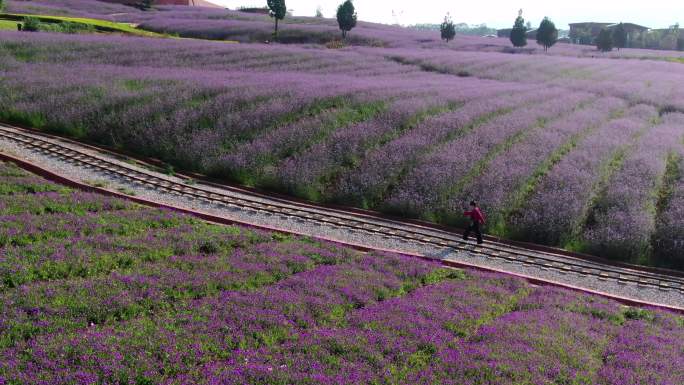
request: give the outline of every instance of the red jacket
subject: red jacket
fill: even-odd
[[[465,216],[469,216],[473,221],[478,223],[480,224],[484,224],[485,222],[485,217],[479,207],[475,207],[472,211],[465,211],[464,214]]]

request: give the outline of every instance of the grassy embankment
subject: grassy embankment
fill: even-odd
[[[5,30],[16,30],[17,23],[22,21],[27,17],[32,17],[38,19],[41,23],[50,24],[73,23],[91,27],[97,32],[106,33],[121,33],[131,35],[146,37],[169,37],[169,35],[152,32],[139,29],[130,24],[113,22],[105,20],[85,18],[26,14],[22,14],[0,13],[0,29]]]

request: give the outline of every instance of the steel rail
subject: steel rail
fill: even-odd
[[[128,181],[174,194],[187,196],[213,204],[220,204],[229,208],[245,209],[249,211],[281,216],[285,219],[294,219],[329,225],[403,241],[469,252],[501,260],[535,266],[544,269],[596,277],[602,280],[612,279],[625,284],[630,283],[667,290],[679,290],[684,293],[684,278],[637,270],[633,268],[615,267],[577,258],[545,252],[531,252],[520,247],[491,243],[475,246],[461,240],[452,233],[405,222],[366,216],[294,202],[274,198],[272,204],[247,197],[239,197],[177,182],[172,181],[40,138],[35,134],[30,135],[0,126],[0,137],[64,160],[100,170]],[[245,195],[249,193],[240,189],[239,194]]]

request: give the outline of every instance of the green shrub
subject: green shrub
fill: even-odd
[[[652,321],[654,318],[654,314],[646,309],[642,309],[633,307],[630,307],[623,312],[625,318],[629,320],[639,320]]]
[[[201,253],[206,255],[210,255],[218,253],[220,250],[220,245],[216,242],[214,240],[208,239],[206,240],[202,240],[199,245],[198,250]]]
[[[24,31],[33,32],[39,31],[41,27],[41,23],[40,23],[39,19],[38,19],[34,17],[25,17],[23,21],[23,29]]]
[[[47,23],[41,22],[39,18],[28,16],[23,19],[23,30],[31,32],[41,31],[46,32],[67,33],[71,34],[82,33],[93,33],[97,31],[93,25],[66,21],[53,23]]]
[[[68,22],[57,23],[59,24],[48,25],[43,25],[48,26],[54,28],[54,32],[71,33],[71,34],[80,33],[95,33],[95,28],[93,25],[87,24]]]
[[[326,43],[325,44],[326,48],[331,49],[339,49],[344,48],[347,46],[346,45],[343,41],[339,40],[333,40]]]

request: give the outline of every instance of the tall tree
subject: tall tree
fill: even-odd
[[[440,26],[441,38],[447,42],[454,39],[456,32],[455,26],[448,12],[443,22]]]
[[[607,29],[602,29],[597,37],[596,42],[597,49],[603,52],[607,52],[612,51],[613,47],[613,40],[611,32]]]
[[[523,10],[522,12],[522,8],[519,12],[518,16],[515,21],[513,28],[510,35],[510,39],[512,43],[515,47],[523,47],[527,45],[527,38],[526,34],[527,32],[527,28],[525,25],[525,21],[522,16]]]
[[[320,5],[316,8],[315,17],[318,18],[324,18],[323,11],[322,12],[322,7]]]
[[[546,16],[541,23],[537,32],[537,43],[543,46],[545,51],[546,51],[556,43],[558,39],[558,31],[553,22]]]
[[[285,4],[285,0],[267,0],[267,5],[269,9],[269,15],[275,19],[275,26],[274,37],[277,42],[278,36],[278,24],[279,20],[283,20],[287,13],[286,5]]]
[[[621,21],[613,30],[612,36],[613,44],[618,50],[627,46],[627,34],[624,27],[624,25]]]
[[[356,25],[357,21],[357,15],[353,4],[351,0],[347,0],[339,6],[337,10],[337,19],[339,27],[342,31],[343,40],[344,38],[345,40],[347,32],[351,31]]]
[[[153,4],[154,0],[142,0],[140,3],[140,9],[144,10],[148,10],[152,9]]]
[[[4,9],[5,2],[4,0],[0,0],[0,11],[3,11]]]

